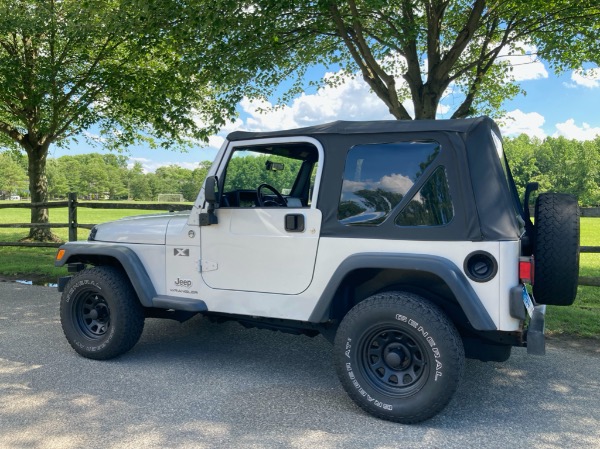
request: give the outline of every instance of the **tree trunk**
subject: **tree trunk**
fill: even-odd
[[[47,202],[48,198],[48,186],[46,174],[46,164],[49,145],[40,144],[25,148],[28,156],[28,165],[29,187],[31,198],[31,203]],[[53,234],[49,228],[31,228],[29,235],[26,239],[44,242],[51,241],[55,242],[60,240],[57,236]],[[31,210],[31,223],[49,223],[49,213],[47,208],[41,207],[33,207]]]

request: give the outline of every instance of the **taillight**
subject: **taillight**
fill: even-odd
[[[533,256],[529,257],[521,257],[519,261],[519,277],[522,283],[528,283],[532,285],[534,284],[534,260]]]

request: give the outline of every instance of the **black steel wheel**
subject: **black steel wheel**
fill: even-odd
[[[68,283],[61,298],[60,313],[63,331],[68,341],[75,351],[85,357],[93,359],[109,359],[125,353],[136,344],[143,330],[144,322],[144,311],[125,273],[116,267],[95,267],[78,272]]]
[[[359,303],[346,314],[336,333],[334,354],[338,376],[347,393],[361,408],[377,417],[403,423],[416,423],[430,418],[441,411],[448,403],[458,386],[464,365],[464,350],[461,338],[453,324],[440,308],[425,298],[412,293],[395,291],[377,294]]]
[[[374,330],[366,335],[359,343],[359,351],[361,358],[360,366],[365,377],[373,387],[385,394],[395,397],[404,397],[412,395],[420,389],[425,383],[429,369],[429,364],[427,360],[426,349],[420,341],[416,340],[410,335],[397,327],[385,326],[377,326]]]
[[[92,290],[82,292],[73,299],[72,307],[74,308],[73,313],[80,332],[92,340],[102,338],[107,332],[110,325],[110,309],[106,301],[103,296]]]

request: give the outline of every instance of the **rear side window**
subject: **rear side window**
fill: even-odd
[[[440,165],[412,198],[402,209],[395,221],[396,225],[403,226],[439,226],[447,224],[451,221],[454,216],[454,211],[445,169]]]
[[[432,163],[440,151],[440,145],[436,142],[398,142],[396,143],[358,145],[350,149],[347,157],[340,201],[338,209],[338,220],[345,225],[377,225],[386,220],[393,210],[410,190],[425,171]]]

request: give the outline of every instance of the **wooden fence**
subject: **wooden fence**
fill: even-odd
[[[91,229],[95,224],[86,224],[78,223],[77,214],[77,209],[82,207],[86,208],[105,209],[136,209],[143,210],[176,211],[187,210],[192,209],[190,205],[163,203],[142,204],[132,203],[88,202],[78,202],[76,193],[70,193],[67,201],[59,201],[43,203],[14,203],[0,204],[0,209],[9,208],[31,208],[35,207],[56,208],[68,207],[68,223],[52,223],[40,224],[22,223],[0,224],[0,228],[62,228],[67,227],[69,230],[69,241],[77,241],[77,228]],[[21,242],[0,242],[0,246],[46,247],[59,247],[61,243]],[[596,217],[600,218],[600,207],[596,208],[581,208],[581,217]],[[580,277],[579,281],[579,285],[600,286],[600,278],[594,277]],[[600,253],[600,246],[581,246],[580,253]]]
[[[46,223],[42,224],[24,223],[16,223],[4,224],[0,223],[0,228],[68,228],[69,232],[69,241],[77,241],[77,228],[91,229],[95,224],[78,223],[77,212],[77,208],[112,209],[132,209],[166,211],[174,211],[189,210],[192,206],[188,204],[156,203],[147,204],[129,203],[91,202],[79,202],[75,193],[69,193],[67,201],[57,201],[42,203],[14,203],[0,204],[0,209],[9,208],[31,208],[35,207],[46,208],[68,208],[68,223]],[[62,243],[22,242],[0,242],[0,246],[44,247],[59,247]]]

